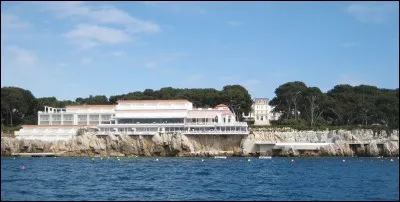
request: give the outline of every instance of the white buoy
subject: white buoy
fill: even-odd
[[[344,158],[343,161],[344,162],[345,162]]]
[[[15,156],[13,159],[15,160]]]
[[[158,159],[155,160],[158,161]]]
[[[394,160],[393,159],[389,160],[393,162]]]
[[[251,161],[249,158],[248,161]]]
[[[101,157],[100,159],[102,160],[104,158]]]
[[[202,159],[202,163],[204,160],[205,159]]]

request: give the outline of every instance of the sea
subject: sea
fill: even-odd
[[[210,157],[119,157],[14,157],[1,157],[1,200],[38,200],[42,201],[73,200],[205,200],[245,200],[249,201],[266,200],[368,200],[372,201],[391,200],[399,200],[399,157],[387,158],[331,157],[305,157],[299,158],[279,157],[268,159],[237,157],[228,157],[224,159],[218,159]]]

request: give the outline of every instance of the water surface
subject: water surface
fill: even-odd
[[[399,159],[395,158],[386,158],[382,159],[372,158],[292,158],[280,158],[266,159],[235,157],[224,159],[205,158],[153,157],[141,157],[133,158],[121,157],[121,161],[114,157],[92,160],[92,157],[44,157],[40,158],[18,157],[1,157],[1,200],[172,200],[399,200]]]

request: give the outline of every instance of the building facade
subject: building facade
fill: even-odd
[[[254,125],[260,126],[265,125],[270,125],[270,121],[273,120],[278,120],[279,116],[279,114],[275,113],[273,113],[273,107],[268,104],[270,99],[266,98],[255,98],[253,102],[253,104],[251,108],[251,112],[248,114],[243,114],[243,118],[248,121],[254,121]]]
[[[117,105],[86,105],[66,106],[66,108],[54,108],[46,106],[44,111],[38,112],[38,125],[24,125],[23,128],[15,133],[16,137],[20,139],[36,139],[52,141],[61,140],[67,140],[74,137],[79,129],[83,128],[92,130],[97,135],[154,135],[158,133],[165,133],[178,132],[189,135],[204,134],[210,134],[214,135],[225,134],[236,134],[245,135],[249,134],[248,126],[246,122],[240,122],[236,121],[235,116],[226,105],[222,104],[218,105],[213,108],[193,108],[193,104],[186,100],[120,100]]]

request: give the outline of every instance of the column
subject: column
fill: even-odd
[[[62,113],[61,116],[61,125],[63,125],[63,118],[64,118]]]
[[[52,114],[49,114],[49,125],[52,125]]]
[[[73,114],[73,125],[77,125],[78,123],[78,119],[77,114]]]
[[[98,119],[98,124],[101,124],[101,114],[99,114]]]
[[[87,114],[87,124],[85,125],[89,125],[89,114]]]

